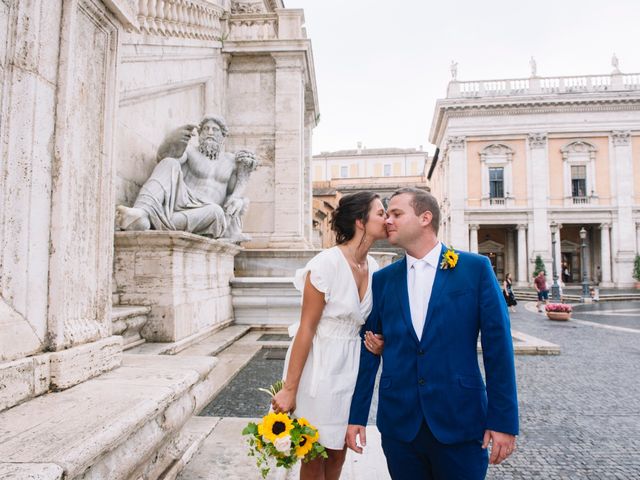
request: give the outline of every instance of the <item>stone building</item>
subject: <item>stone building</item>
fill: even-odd
[[[248,247],[308,247],[311,243],[311,135],[319,114],[312,52],[301,10],[286,9],[282,0],[52,0],[42,1],[0,0],[0,426],[0,478],[157,478],[189,448],[191,436],[182,434],[185,425],[211,396],[215,388],[211,373],[217,359],[207,355],[186,360],[168,355],[130,355],[145,340],[174,345],[163,353],[175,352],[233,320],[230,286],[237,246],[181,232],[114,232],[115,205],[130,204],[156,163],[156,151],[166,134],[180,125],[199,122],[205,112],[224,116],[229,125],[228,150],[254,150],[261,162],[245,193],[252,202],[243,230],[254,238]]]
[[[334,245],[334,236],[330,229],[329,221],[330,215],[342,195],[368,190],[378,193],[385,203],[392,193],[400,188],[409,186],[428,190],[425,168],[429,165],[429,154],[421,149],[386,148],[372,149],[362,148],[362,144],[358,143],[358,149],[329,152],[323,152],[312,159],[314,207],[313,211],[314,245],[319,248],[326,248]],[[376,250],[389,248],[388,242],[378,242],[375,246]]]
[[[537,77],[534,72],[530,78],[477,81],[450,81],[446,98],[437,101],[429,138],[443,153],[432,174],[430,184],[433,192],[441,201],[443,213],[442,239],[458,248],[488,255],[499,278],[509,271],[520,286],[530,282],[536,256],[543,258],[550,276],[552,269],[552,226],[558,226],[555,256],[557,271],[568,282],[581,282],[581,229],[586,230],[584,263],[588,280],[604,286],[626,287],[633,284],[632,271],[633,260],[640,247],[640,74],[623,74],[616,68],[611,74],[570,77]]]

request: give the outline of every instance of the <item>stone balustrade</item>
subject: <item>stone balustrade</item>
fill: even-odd
[[[537,95],[544,94],[583,93],[614,91],[633,91],[640,90],[640,73],[626,74],[544,77],[536,77],[512,79],[466,81],[452,81],[449,85],[447,98],[469,98],[515,96]]]
[[[144,33],[168,37],[189,38],[207,40],[217,40],[221,38],[221,24],[220,20],[224,13],[222,8],[205,0],[139,0],[138,13],[138,20],[140,28]]]

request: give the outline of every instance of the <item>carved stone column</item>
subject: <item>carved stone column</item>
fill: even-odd
[[[562,224],[558,224],[558,229],[556,237],[555,253],[556,267],[556,272],[558,272],[558,276],[561,281],[562,279],[562,263],[561,242],[561,238]]]
[[[516,265],[516,258],[515,237],[514,239],[515,233],[512,229],[508,228],[505,233],[506,235],[506,250],[505,261],[506,269],[505,273],[511,273],[512,279],[515,277]]]
[[[469,227],[470,239],[470,244],[469,251],[473,253],[478,253],[478,235],[479,225],[477,224],[471,224],[467,227]]]
[[[467,161],[466,154],[466,144],[465,137],[449,137],[446,144],[449,174],[448,176],[449,208],[450,220],[449,242],[453,245],[462,250],[469,250],[469,238],[468,229],[464,217],[466,202]]]
[[[604,287],[608,287],[612,286],[611,267],[611,255],[610,232],[610,224],[606,223],[602,223],[600,226],[601,236],[600,242],[601,246],[601,273],[602,277],[600,286]]]
[[[547,134],[538,132],[528,134],[529,158],[528,170],[530,179],[529,190],[531,194],[533,218],[529,226],[530,232],[530,239],[532,243],[529,247],[532,251],[533,261],[538,254],[548,266],[551,261],[550,234],[548,216],[549,178]]]
[[[304,54],[297,53],[276,53],[272,54],[276,62],[275,97],[275,192],[274,231],[269,242],[269,247],[303,247],[307,245],[305,238],[304,212],[305,178],[305,160],[304,141],[305,135],[304,100]]]
[[[517,227],[517,279],[518,285],[522,286],[527,285],[527,256],[526,233],[527,225],[523,224],[519,224]]]
[[[623,287],[633,286],[634,281],[632,276],[634,256],[636,250],[632,209],[633,209],[634,177],[629,174],[633,169],[630,131],[614,131],[611,136],[612,144],[611,164],[613,168],[612,177],[612,191],[617,212],[612,223],[612,229],[616,231],[615,240],[612,246],[615,253],[612,264],[616,286]]]

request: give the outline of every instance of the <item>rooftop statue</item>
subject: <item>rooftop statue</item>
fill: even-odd
[[[247,211],[249,200],[243,194],[251,172],[257,168],[258,162],[253,152],[242,150],[235,153],[224,152],[222,146],[229,131],[223,117],[206,115],[198,125],[189,124],[178,128],[167,136],[159,148],[157,157],[159,161],[148,180],[144,183],[132,208],[121,205],[116,208],[116,226],[123,230],[142,231],[151,229],[160,230],[180,230],[237,243],[251,239],[242,232],[241,216]],[[198,147],[189,142],[197,129]]]

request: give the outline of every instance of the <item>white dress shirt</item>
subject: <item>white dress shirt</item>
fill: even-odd
[[[421,259],[415,258],[408,254],[406,255],[407,261],[407,280],[411,318],[414,329],[420,341],[427,314],[428,306],[437,269],[441,251],[441,243],[438,241],[434,248],[430,251]]]

